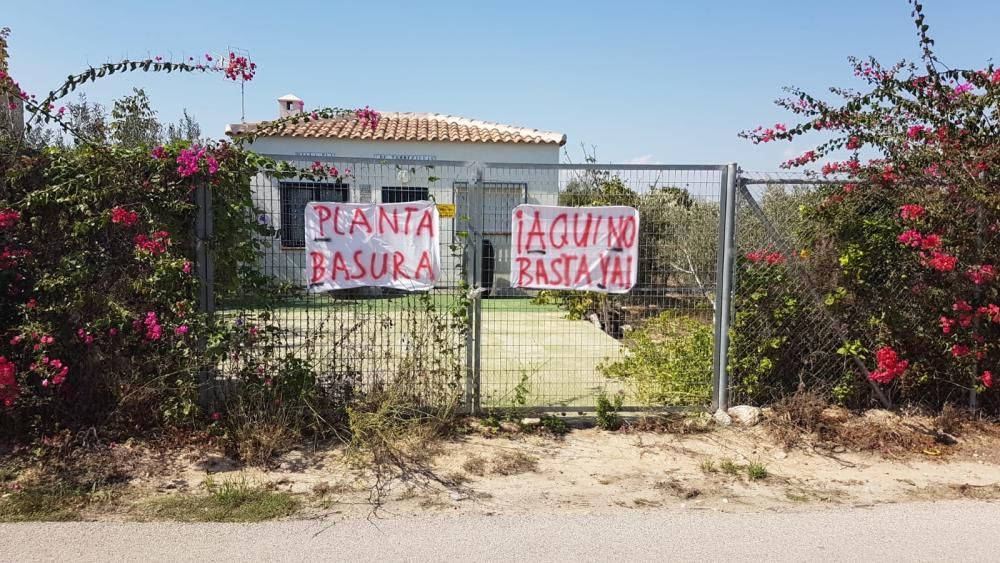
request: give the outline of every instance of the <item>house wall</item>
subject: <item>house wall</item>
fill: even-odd
[[[522,202],[554,206],[558,202],[559,175],[557,170],[532,168],[530,164],[555,164],[559,162],[559,146],[483,143],[382,142],[291,138],[268,138],[256,140],[249,148],[261,154],[298,156],[295,162],[298,166],[308,166],[316,156],[332,158],[339,169],[351,168],[352,175],[345,180],[349,185],[349,202],[381,202],[382,186],[427,187],[431,198],[439,203],[456,203],[458,208],[455,218],[441,218],[442,287],[457,285],[461,258],[454,256],[452,245],[464,241],[455,234],[468,229],[463,222],[476,213],[468,208],[468,198],[463,192],[475,186],[476,167],[435,165],[435,161],[524,163],[528,166],[513,168],[489,168],[484,171],[485,192],[483,202],[484,239],[489,240],[494,250],[494,287],[496,293],[503,293],[510,287],[510,235],[503,232],[510,230],[510,208]],[[288,282],[305,284],[305,255],[303,249],[282,247],[280,235],[272,241],[272,248],[265,255],[264,270]],[[256,203],[265,211],[261,220],[281,231],[281,193],[279,182],[264,175],[258,175],[254,181]],[[352,157],[421,159],[432,157],[425,166],[405,166],[352,162]],[[402,177],[399,168],[405,168]]]

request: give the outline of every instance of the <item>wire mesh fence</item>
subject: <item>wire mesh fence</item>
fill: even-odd
[[[258,281],[227,292],[219,279],[215,283],[216,320],[258,334],[241,354],[233,354],[219,372],[244,377],[253,369],[263,378],[289,375],[277,373],[290,364],[315,374],[325,391],[347,397],[400,382],[421,402],[453,398],[470,410],[523,407],[544,410],[591,410],[599,394],[622,394],[623,408],[709,405],[713,399],[714,314],[720,213],[719,197],[726,167],[706,166],[492,164],[277,155],[279,159],[303,170],[336,169],[336,174],[318,180],[258,174],[252,187],[258,222],[268,234],[263,237],[260,261],[250,266]],[[399,203],[433,200],[440,211],[441,274],[430,291],[413,292],[368,288],[308,293],[303,216],[308,202],[355,203]],[[637,284],[628,293],[617,295],[576,291],[541,291],[518,288],[511,278],[512,212],[523,203],[574,206],[628,205],[639,210]],[[225,249],[215,249],[215,259],[223,259]]]
[[[486,291],[477,307],[477,369],[482,406],[532,406],[556,410],[593,407],[596,396],[622,394],[624,407],[661,406],[707,406],[711,401],[713,336],[712,329],[719,219],[720,167],[629,166],[604,165],[509,165],[489,165],[483,170],[482,233],[480,243],[484,260],[478,280]],[[639,210],[637,283],[626,295],[559,290],[526,291],[510,288],[511,217],[515,205],[521,202],[540,205],[581,206],[629,206]],[[548,276],[560,276],[559,272],[536,272]]]

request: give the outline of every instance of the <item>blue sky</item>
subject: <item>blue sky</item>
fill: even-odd
[[[246,86],[247,120],[274,118],[277,97],[291,92],[306,100],[306,107],[370,105],[379,110],[440,112],[566,133],[571,159],[581,161],[580,143],[595,145],[601,162],[718,163],[736,161],[747,170],[769,170],[808,147],[781,145],[755,146],[735,136],[741,129],[788,119],[773,103],[783,85],[799,85],[817,93],[831,85],[853,85],[846,57],[874,55],[886,61],[919,57],[909,6],[904,0],[652,2],[462,1],[451,2],[211,1],[126,2],[102,0],[84,8],[79,2],[48,0],[43,11],[14,0],[0,0],[0,26],[11,26],[11,73],[30,91],[43,94],[89,64],[160,54],[174,59],[236,47],[246,49],[259,66],[257,78]],[[106,104],[135,85],[145,87],[164,120],[173,120],[187,107],[210,136],[220,136],[226,123],[240,121],[240,88],[218,76],[161,76],[138,74],[104,81],[85,90],[89,99]],[[925,10],[941,59],[954,68],[983,66],[999,50],[995,27],[1000,18],[1000,1],[924,0]]]

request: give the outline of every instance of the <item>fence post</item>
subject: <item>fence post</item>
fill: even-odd
[[[727,409],[729,405],[728,353],[730,320],[732,305],[735,228],[737,170],[737,165],[731,162],[723,172],[720,184],[720,211],[717,265],[715,325],[715,348],[713,356],[713,393],[712,410]]]
[[[211,243],[213,232],[213,213],[211,192],[205,184],[198,184],[195,193],[196,214],[195,219],[195,241],[196,269],[199,280],[199,310],[208,316],[208,322],[212,324],[215,310],[214,293],[214,268]],[[210,408],[214,395],[214,390],[211,384],[211,376],[212,366],[200,365],[198,372],[198,400],[203,408]],[[199,352],[203,354],[206,341],[203,335],[198,342]]]

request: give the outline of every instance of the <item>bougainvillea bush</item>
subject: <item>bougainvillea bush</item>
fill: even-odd
[[[301,172],[228,143],[150,145],[145,142],[127,143],[89,136],[66,113],[59,100],[84,84],[122,72],[198,73],[215,71],[236,82],[252,81],[257,65],[234,53],[217,61],[211,55],[176,63],[159,58],[103,64],[67,78],[64,84],[40,98],[28,92],[6,71],[6,29],[0,35],[0,97],[14,117],[23,106],[29,132],[44,123],[54,125],[73,138],[75,148],[51,147],[40,150],[29,147],[19,127],[0,128],[0,287],[5,299],[0,300],[0,434],[30,436],[61,428],[101,427],[128,430],[219,420],[211,399],[209,379],[224,377],[265,397],[263,404],[288,404],[310,392],[300,376],[302,364],[293,357],[268,374],[254,367],[252,377],[223,368],[240,360],[248,346],[280,337],[269,323],[252,321],[240,324],[213,322],[200,312],[196,230],[197,194],[203,191],[211,202],[212,239],[200,241],[213,256],[214,295],[219,298],[256,291],[271,282],[255,268],[270,228],[257,223],[250,179],[263,170],[284,178]],[[347,114],[347,110],[320,110],[300,118],[315,119]],[[366,107],[356,117],[374,127],[379,115]],[[303,172],[311,178],[321,174],[316,170]]]
[[[959,401],[997,409],[998,403],[993,378],[1000,364],[1000,284],[996,276],[1000,261],[1000,148],[1000,72],[992,64],[966,71],[948,68],[936,59],[921,5],[913,3],[923,64],[900,63],[887,68],[873,59],[852,61],[854,72],[863,85],[858,89],[831,88],[840,101],[828,102],[793,87],[778,104],[795,114],[799,123],[759,127],[743,134],[757,144],[820,137],[819,145],[784,164],[790,168],[818,168],[818,176],[843,180],[820,187],[817,202],[802,206],[796,240],[803,248],[782,250],[780,258],[762,248],[759,255],[744,257],[743,268],[806,279],[845,331],[838,353],[865,367],[842,395],[890,404],[905,402],[936,406]],[[787,302],[759,311],[763,323]],[[771,374],[778,379],[785,366],[775,366]],[[749,345],[745,356],[760,348]]]
[[[214,198],[215,243],[228,249],[215,267],[221,290],[258,282],[242,264],[254,262],[260,241],[250,205],[249,178],[258,169],[253,155],[225,143],[202,146],[183,144],[136,149],[90,144],[74,149],[49,148],[39,152],[24,149],[10,138],[2,148],[3,188],[0,198],[0,287],[5,297],[0,306],[0,409],[7,429],[50,423],[91,423],[111,414],[130,424],[153,424],[168,416],[182,419],[195,414],[197,373],[214,359],[196,351],[209,336],[205,317],[199,313],[195,256],[195,190],[202,185]]]

